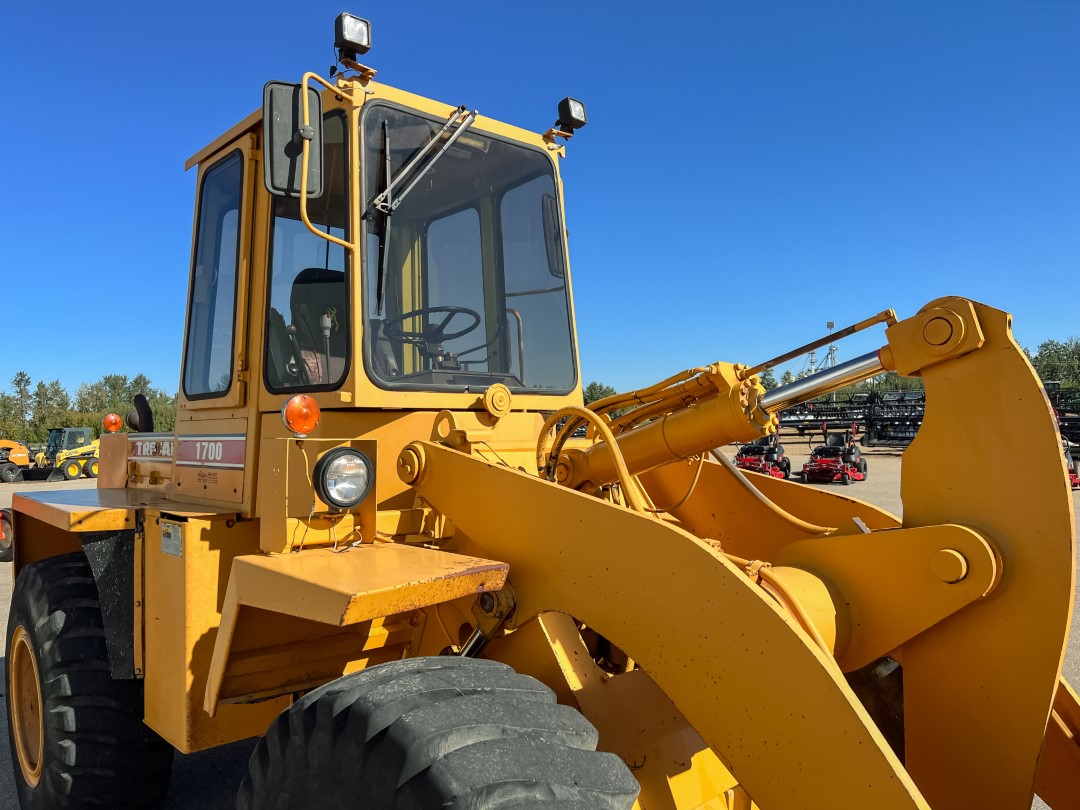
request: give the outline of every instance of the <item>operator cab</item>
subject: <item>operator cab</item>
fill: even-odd
[[[342,386],[353,368],[378,388],[390,392],[481,392],[499,382],[515,394],[567,395],[576,389],[577,378],[556,167],[550,150],[483,129],[486,124],[460,107],[447,117],[430,111],[431,103],[411,107],[397,94],[375,93],[356,114],[360,166],[350,165],[350,114],[333,108],[321,115],[321,194],[309,193],[305,210],[316,233],[305,225],[297,192],[272,196],[263,378],[274,393],[331,391]],[[351,251],[350,222],[360,221],[359,252]]]

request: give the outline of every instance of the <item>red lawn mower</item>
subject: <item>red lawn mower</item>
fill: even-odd
[[[735,464],[740,469],[766,474],[778,478],[789,479],[791,474],[791,460],[785,456],[783,446],[779,444],[775,434],[755,440],[753,443],[741,446],[735,457]]]
[[[867,463],[856,443],[853,431],[844,433],[825,433],[825,443],[813,449],[809,461],[803,466],[802,479],[804,483],[826,483],[839,482],[846,485],[854,481],[864,481],[867,476]]]

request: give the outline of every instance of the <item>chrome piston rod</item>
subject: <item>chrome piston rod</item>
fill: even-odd
[[[804,402],[872,377],[885,371],[878,351],[873,351],[783,386],[777,387],[766,393],[759,403],[759,408],[767,414],[772,414],[799,403]]]

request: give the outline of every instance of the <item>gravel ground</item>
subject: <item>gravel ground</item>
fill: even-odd
[[[215,810],[233,807],[235,795],[255,741],[248,740],[218,749],[187,756],[177,755],[167,808],[173,810],[184,808]],[[902,509],[899,492],[901,456],[898,451],[871,449],[864,452],[868,460],[868,479],[844,488],[844,494],[864,500],[898,515]],[[8,747],[7,735],[0,732],[0,807],[16,807],[17,803]],[[1065,675],[1072,684],[1080,684],[1080,617],[1076,612],[1080,607],[1079,597],[1076,601],[1071,636],[1065,664]],[[786,452],[791,457],[793,470],[799,470],[809,455],[811,440],[792,435],[783,439]],[[5,627],[12,585],[10,565],[0,565],[0,627]],[[12,494],[22,489],[45,489],[43,484],[0,484],[0,507],[9,506]],[[85,480],[48,485],[48,488],[84,488],[93,486],[94,482]],[[0,725],[6,725],[6,701],[0,701]],[[1032,810],[1046,810],[1046,805],[1036,799]],[[842,485],[811,485],[834,490]],[[724,452],[733,457],[736,448],[724,448]],[[1074,507],[1080,503],[1080,494],[1074,492]],[[0,680],[0,691],[6,690],[6,683]],[[5,640],[0,636],[0,652]]]

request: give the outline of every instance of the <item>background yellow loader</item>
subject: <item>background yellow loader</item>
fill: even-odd
[[[23,477],[28,480],[44,480],[53,481],[77,479],[84,476],[97,478],[100,462],[99,439],[92,439],[92,430],[88,427],[56,427],[49,429],[45,449],[35,456],[33,468],[23,471]]]
[[[754,365],[720,361],[684,370],[648,388],[582,406],[559,163],[587,114],[579,100],[564,99],[554,128],[536,133],[378,83],[360,59],[372,43],[368,22],[342,14],[334,32],[342,74],[266,85],[263,106],[190,158],[198,189],[176,433],[156,433],[148,411],[137,415],[134,433],[103,436],[98,489],[15,494],[15,583],[8,627],[9,738],[22,807],[160,806],[168,787],[171,757],[262,734],[238,798],[238,807],[562,807],[1021,810],[1036,792],[1056,810],[1078,806],[1080,705],[1060,673],[1075,589],[1074,513],[1053,413],[1003,311],[959,297],[939,298],[903,320],[889,309],[842,332],[886,326],[880,349],[766,393],[757,374],[836,335]],[[851,498],[737,470],[712,449],[774,434],[779,410],[889,370],[925,381],[925,423],[903,459],[903,520]],[[949,476],[937,462],[938,447],[961,441],[975,470],[1007,452],[1017,462],[993,479]],[[976,420],[967,406],[976,392],[986,405]]]

